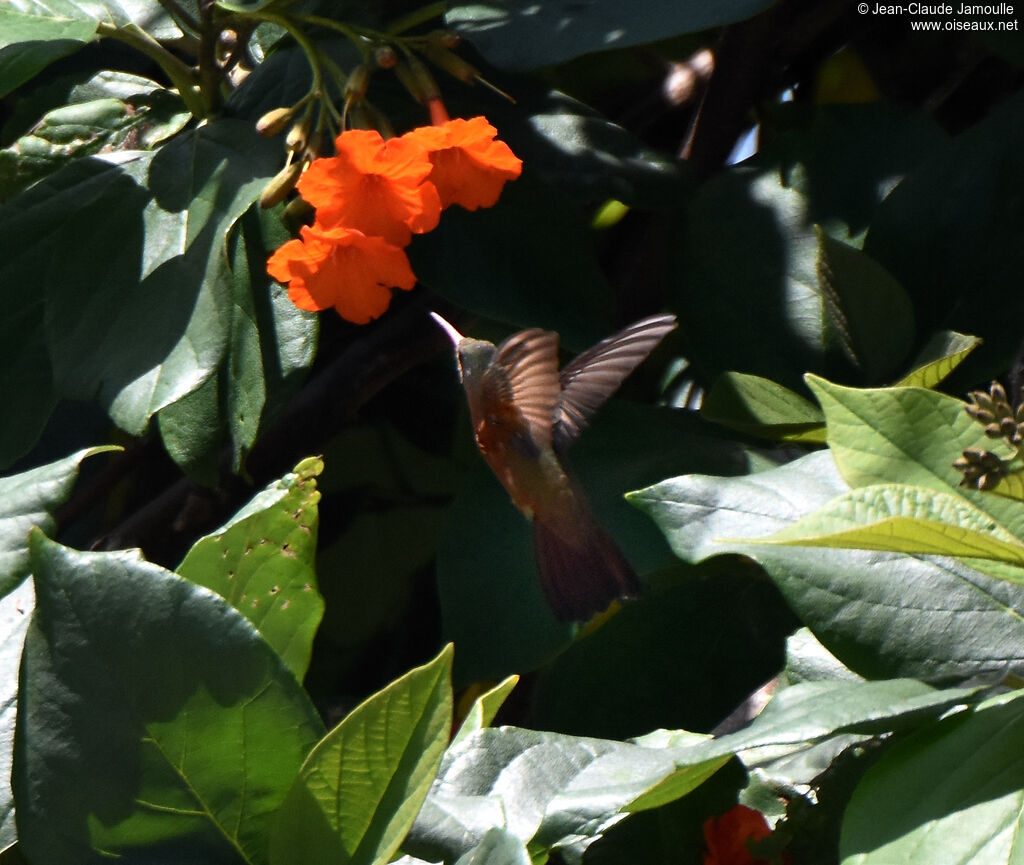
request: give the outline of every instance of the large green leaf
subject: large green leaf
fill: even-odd
[[[281,808],[271,846],[270,862],[282,865],[298,862],[352,863],[356,865],[383,865],[391,860],[413,822],[433,780],[450,735],[452,716],[451,664],[453,652],[450,644],[430,663],[414,669],[362,703],[317,744],[302,767]]]
[[[847,808],[840,839],[840,854],[843,865],[923,865],[940,862],[950,865],[1007,865],[1021,860],[1021,779],[1024,775],[1024,702],[1019,691],[993,699],[973,709],[926,727],[894,745],[865,775]]]
[[[584,103],[556,90],[536,89],[524,85],[516,88],[516,105],[498,103],[488,109],[487,116],[530,171],[535,170],[550,184],[587,203],[612,198],[631,206],[651,208],[678,207],[691,187],[688,164],[663,152],[652,149],[631,133]],[[463,110],[468,114],[479,112],[479,96],[471,99],[468,94],[463,99]]]
[[[965,412],[961,401],[934,391],[911,387],[868,389],[847,388],[811,376],[808,383],[825,412],[830,451],[844,480],[853,488],[892,482],[918,486],[961,499],[992,517],[1016,538],[1024,538],[1024,504],[1015,500],[960,487],[962,476],[953,466],[954,459],[966,448],[989,448],[992,444],[979,425]]]
[[[956,560],[864,551],[758,545],[756,539],[771,535],[849,491],[828,451],[808,456],[779,468],[740,478],[677,477],[629,495],[630,500],[655,519],[679,556],[694,561],[729,551],[749,556],[764,566],[796,614],[834,655],[854,671],[869,677],[911,676],[928,679],[944,679],[1004,671],[1007,665],[1024,661],[1024,587],[999,580]]]
[[[26,638],[17,721],[19,747],[13,771],[20,845],[29,860],[58,864],[104,862],[111,856],[160,856],[166,861],[265,863],[271,822],[309,749],[323,733],[321,721],[291,672],[248,622],[217,595],[128,553],[81,553],[60,546],[36,531],[31,538],[31,564],[37,591],[36,612]]]
[[[819,276],[822,243],[809,220],[809,201],[795,189],[783,185],[776,170],[761,171],[742,166],[719,175],[700,186],[683,215],[674,251],[673,306],[689,311],[681,326],[692,347],[687,357],[710,375],[732,369],[762,376],[794,389],[806,370],[837,370],[848,375],[854,371],[837,337],[837,309]],[[880,343],[891,334],[888,321],[863,322],[870,329],[855,340],[869,343],[873,332]],[[898,342],[904,337],[892,332]]]
[[[198,388],[218,366],[228,348],[230,289],[224,245],[229,228],[256,197],[275,169],[279,153],[242,121],[220,120],[180,137],[159,151],[116,164],[95,159],[81,159],[24,192],[0,209],[0,230],[12,251],[0,266],[0,281],[7,305],[25,309],[5,344],[12,357],[9,407],[20,412],[26,402],[54,391],[38,383],[36,369],[26,371],[27,379],[36,382],[36,392],[26,391],[18,377],[21,367],[37,364],[39,333],[45,333],[50,358],[40,368],[52,362],[54,389],[66,397],[102,399],[116,422],[129,432],[141,432],[154,412]],[[15,297],[28,284],[33,285],[32,303],[26,306]]]
[[[28,537],[32,526],[51,533],[55,526],[51,511],[68,497],[77,475],[79,464],[85,457],[111,449],[94,448],[81,451],[63,460],[0,480],[0,851],[15,840],[14,810],[8,783],[12,765],[19,667],[24,637],[34,605],[34,594],[31,582],[24,579],[29,573]]]
[[[54,61],[76,51],[93,38],[98,21],[82,17],[44,16],[26,14],[12,7],[0,8],[0,96],[5,96]]]
[[[511,0],[488,0],[481,2],[458,1],[449,4],[446,19],[447,23],[469,37],[493,64],[509,68],[525,69],[554,64],[590,52],[654,41],[681,33],[698,31],[734,22],[752,16],[771,5],[771,0],[692,0],[683,4],[672,0],[638,0],[626,4],[612,0],[592,0],[584,4],[560,0],[544,0],[524,6]]]
[[[876,682],[810,682],[783,689],[753,723],[738,733],[715,738],[679,731],[660,730],[631,742],[575,737],[509,727],[480,730],[453,744],[444,757],[437,779],[404,847],[414,855],[432,861],[453,859],[477,847],[495,826],[526,842],[535,860],[554,850],[569,861],[577,863],[587,847],[629,813],[659,806],[689,794],[737,753],[750,766],[841,733],[873,733],[911,728],[977,696],[978,688],[937,690],[913,679]]]
[[[320,460],[311,458],[300,463],[292,473],[272,484],[226,526],[196,542],[177,569],[178,574],[223,596],[258,629],[262,636],[301,681],[309,665],[313,639],[323,613],[324,602],[317,590],[315,567],[319,494],[315,480],[324,467]]]
[[[535,856],[556,848],[576,862],[586,847],[622,818],[631,806],[668,778],[678,776],[675,794],[682,795],[700,784],[729,758],[717,757],[678,768],[666,749],[600,739],[574,737],[515,728],[482,729],[453,745],[446,753],[433,789],[423,807],[403,849],[432,861],[455,858],[482,843],[489,830],[502,827],[528,845]]]
[[[829,321],[829,329],[851,363],[859,369],[867,380],[875,382],[895,372],[910,350],[914,334],[914,313],[908,297],[896,280],[872,258],[857,248],[833,239],[819,229],[817,273]]]

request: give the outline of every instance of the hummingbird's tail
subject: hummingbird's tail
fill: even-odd
[[[612,601],[637,595],[640,589],[639,579],[611,537],[587,510],[577,514],[569,532],[561,521],[534,520],[535,553],[543,591],[556,617],[562,621],[584,621],[607,608]]]

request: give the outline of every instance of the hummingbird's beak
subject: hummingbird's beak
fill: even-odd
[[[431,311],[430,315],[434,320],[446,333],[452,341],[453,345],[457,345],[463,340],[463,336],[446,320],[441,315]]]

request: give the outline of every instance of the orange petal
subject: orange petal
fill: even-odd
[[[467,120],[458,118],[438,126],[417,128],[404,136],[417,142],[429,151],[433,168],[429,180],[437,187],[443,207],[456,203],[469,210],[493,206],[498,199],[506,181],[517,178],[521,172],[522,163],[505,143],[496,139],[497,131],[483,116]]]
[[[311,310],[321,310],[333,306],[343,318],[358,324],[366,323],[382,314],[389,307],[392,287],[408,290],[414,286],[416,280],[404,251],[377,237],[368,237],[357,231],[339,227],[329,228],[316,225],[302,228],[302,240],[289,241],[277,251],[268,263],[268,272],[281,282],[285,276],[290,279],[289,296],[299,308]]]
[[[317,221],[322,225],[346,226],[368,235],[380,237],[397,246],[407,245],[413,232],[419,233],[436,227],[440,214],[440,202],[433,187],[424,181],[433,169],[424,149],[414,142],[400,139],[383,140],[378,132],[369,130],[346,130],[336,141],[338,156],[315,160],[299,180],[298,189],[302,196],[317,209]]]

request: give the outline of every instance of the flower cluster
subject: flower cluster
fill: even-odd
[[[522,164],[483,116],[470,119],[446,119],[437,125],[417,128],[399,137],[385,139],[376,131],[357,129],[344,130],[336,139],[336,156],[313,160],[296,184],[301,197],[316,209],[314,225],[302,227],[300,237],[283,244],[268,261],[267,271],[276,281],[289,283],[289,298],[301,309],[322,310],[333,306],[343,318],[362,325],[381,315],[389,307],[392,288],[410,290],[416,280],[404,250],[413,236],[436,228],[443,209],[456,203],[469,210],[495,205],[505,182],[519,177]]]

